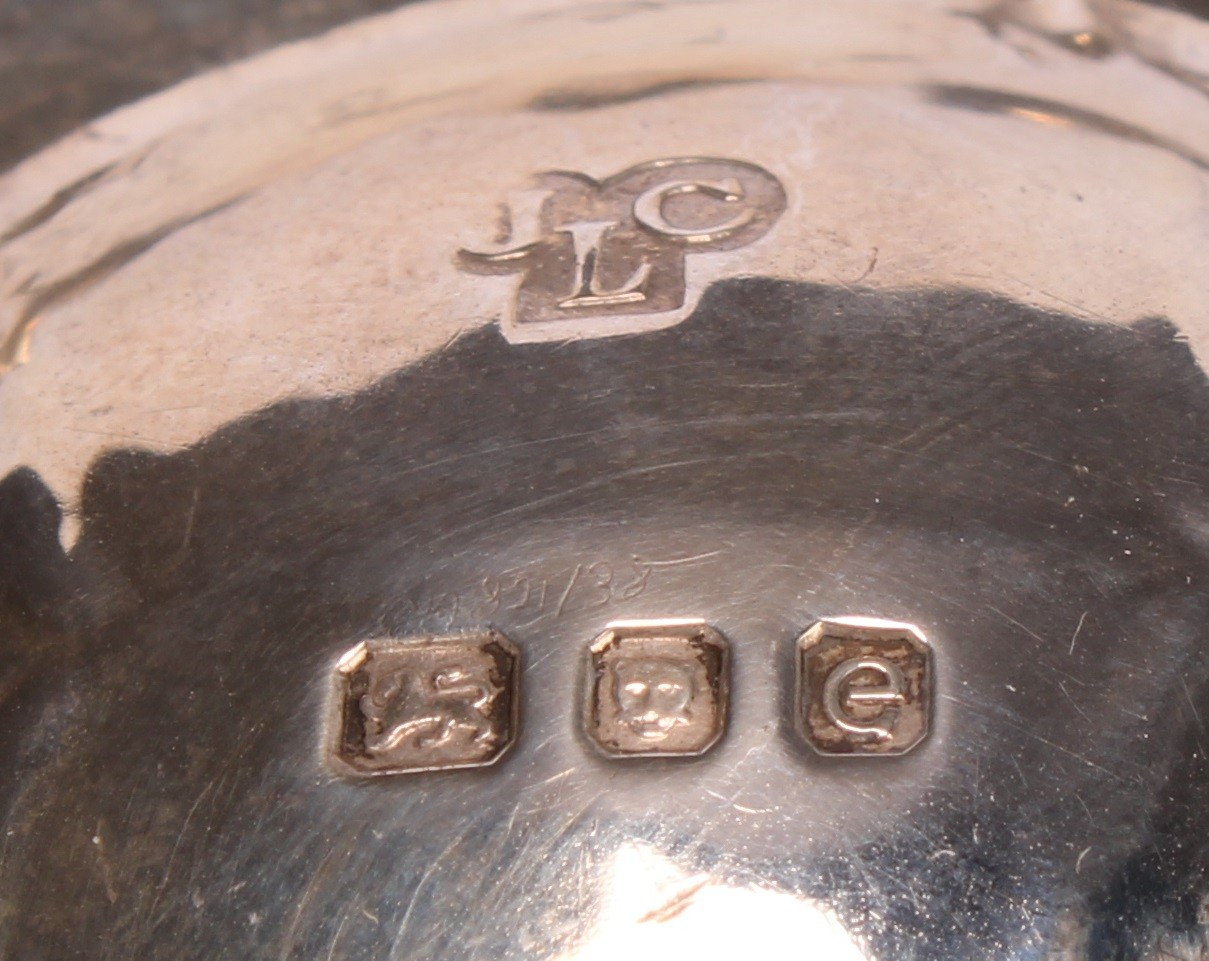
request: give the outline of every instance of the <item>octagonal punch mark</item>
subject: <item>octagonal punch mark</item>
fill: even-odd
[[[518,725],[520,651],[500,632],[489,630],[470,634],[374,639],[357,644],[337,664],[334,679],[331,757],[335,766],[345,774],[372,776],[484,766],[495,763],[514,742]]]
[[[584,732],[605,755],[618,758],[642,756],[651,757],[692,756],[704,753],[720,739],[726,723],[729,694],[729,648],[721,634],[701,621],[618,622],[610,625],[589,646],[584,711]]]
[[[816,622],[797,640],[795,722],[798,731],[817,752],[828,755],[899,755],[914,749],[928,734],[931,713],[932,653],[925,636],[914,625],[868,618],[842,618]]]

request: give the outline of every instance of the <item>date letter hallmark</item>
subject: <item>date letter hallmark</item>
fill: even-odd
[[[356,645],[336,665],[332,706],[331,756],[334,764],[345,774],[369,776],[483,766],[496,762],[511,745],[517,732],[519,703],[519,651],[509,640],[495,630],[452,636],[369,640]]]
[[[799,732],[817,752],[827,755],[895,755],[909,752],[926,737],[930,724],[932,672],[932,652],[922,633],[912,625],[866,618],[846,618],[817,622],[798,639],[795,716]]]
[[[584,705],[584,723],[587,736],[609,757],[693,756],[703,754],[719,740],[726,722],[729,691],[729,653],[727,643],[720,633],[699,621],[614,622],[590,645]]]
[[[460,250],[457,264],[469,272],[493,274],[522,273],[519,290],[503,314],[500,327],[510,342],[523,342],[599,337],[662,329],[683,321],[692,311],[709,275],[686,278],[687,256],[728,251],[750,244],[765,235],[786,209],[786,195],[779,181],[765,169],[743,161],[708,158],[665,159],[631,167],[600,182],[577,172],[552,171],[541,175],[505,218],[506,246],[496,251]]]

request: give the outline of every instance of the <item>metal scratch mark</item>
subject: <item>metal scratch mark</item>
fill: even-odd
[[[1042,644],[1046,644],[1046,640],[1020,622],[1010,616],[992,605],[987,605],[988,609],[994,612],[1007,621],[1024,631],[1030,636]]]
[[[1061,681],[1056,682],[1060,689],[1075,710],[1086,720],[1090,723],[1092,723],[1092,719],[1081,709],[1067,690]]]
[[[1073,655],[1077,639],[1089,612],[1088,611],[1084,611],[1079,618],[1078,623],[1072,636],[1068,652],[1068,655]]]
[[[211,781],[206,785],[198,795],[183,821],[165,867],[161,880],[147,912],[149,917],[153,914],[170,879],[172,870],[184,838],[188,830],[192,820],[203,801],[220,779]]]
[[[665,922],[679,915],[690,906],[694,897],[709,884],[709,878],[705,877],[697,880],[671,897],[667,902],[639,918],[638,923],[657,922]]]

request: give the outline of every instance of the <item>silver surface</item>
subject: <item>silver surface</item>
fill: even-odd
[[[191,83],[96,124],[0,181],[0,653],[0,956],[9,959],[526,959],[811,958],[823,961],[1192,961],[1209,957],[1209,318],[1207,26],[1191,9],[1130,3],[776,2],[571,4],[556,0],[470,3],[428,3]],[[618,758],[594,747],[587,650],[613,624],[690,614],[728,643],[727,702],[685,699],[691,671],[609,673],[614,744],[708,721],[722,733],[704,754]],[[811,695],[803,630],[853,613],[915,627],[930,653],[855,648]],[[431,647],[491,629],[522,652],[507,710],[486,728],[465,652]],[[353,698],[347,680],[380,657],[423,693],[414,716],[394,683]],[[821,755],[811,737],[847,747],[895,744],[903,756]],[[460,769],[480,733],[503,753],[491,766]],[[433,736],[393,737],[430,717]],[[332,739],[351,715],[362,733]]]

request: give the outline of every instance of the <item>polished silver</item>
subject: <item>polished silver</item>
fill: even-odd
[[[6,961],[734,961],[1205,961],[1209,919],[1209,25],[1190,3],[1085,0],[434,0],[243,62],[101,119],[0,178],[0,770],[0,956]],[[332,695],[337,660],[360,641],[458,637],[491,626],[522,650],[523,727],[492,768],[446,770],[417,737],[391,761],[391,715]],[[725,733],[702,755],[608,754],[585,723],[591,641],[609,624],[671,614],[696,616],[728,639],[731,677]],[[663,655],[654,669],[600,675],[626,698],[604,697],[614,750],[647,747],[717,720],[682,659]],[[929,714],[912,698],[914,671],[885,646],[839,637],[835,664],[795,692],[802,632],[838,612],[915,625],[932,650]],[[423,673],[420,719],[469,753],[482,723],[473,692],[446,706]],[[372,736],[335,742],[336,703],[346,703]],[[876,753],[906,742],[927,716],[927,737],[900,757]]]
[[[795,714],[797,729],[819,754],[864,756],[905,754],[926,738],[930,725],[934,668],[932,651],[922,632],[914,625],[864,617],[849,617],[817,621],[797,642]]]
[[[518,730],[520,651],[500,632],[488,631],[450,636],[374,639],[359,643],[342,657],[335,668],[331,712],[331,756],[338,769],[353,775],[372,776],[485,766],[495,763],[512,744]]]
[[[693,756],[707,752],[723,734],[727,719],[729,696],[729,645],[719,632],[700,621],[652,620],[612,623],[589,647],[584,700],[584,727],[589,738],[604,753],[615,758]]]

